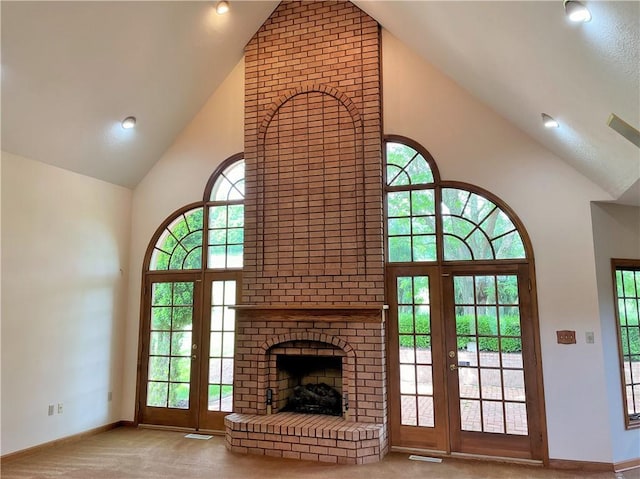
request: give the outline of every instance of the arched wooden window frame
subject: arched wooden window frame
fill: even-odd
[[[393,262],[389,262],[387,206],[387,197],[389,192],[400,191],[408,191],[433,190],[435,199],[435,220],[436,258],[431,261],[419,261],[425,264],[484,264],[527,263],[532,265],[534,257],[532,245],[526,229],[517,214],[502,200],[496,195],[476,185],[459,181],[442,181],[436,162],[430,153],[419,143],[409,138],[398,135],[384,135],[384,166],[383,170],[385,218],[384,226],[385,230],[385,258],[386,264],[400,265],[405,264],[414,264],[418,261]],[[442,191],[447,188],[460,189],[485,198],[490,201],[506,214],[514,225],[522,241],[525,254],[523,258],[501,259],[445,260],[444,251],[444,240],[442,206]],[[386,156],[388,143],[396,143],[403,144],[412,148],[422,155],[431,169],[433,177],[433,182],[419,185],[387,186],[387,179]]]
[[[143,274],[148,273],[158,274],[167,273],[179,273],[182,271],[195,272],[199,269],[192,269],[184,270],[180,269],[152,270],[150,267],[154,250],[161,236],[174,221],[182,215],[192,210],[203,207],[202,255],[200,270],[241,270],[242,268],[207,268],[208,246],[208,231],[210,227],[208,224],[208,207],[224,204],[243,204],[245,200],[215,201],[210,200],[211,194],[216,182],[225,170],[235,163],[244,159],[244,153],[237,153],[223,161],[214,171],[209,178],[205,187],[202,201],[191,203],[176,210],[164,220],[154,233],[148,245],[143,262]]]
[[[242,277],[242,267],[230,268],[207,268],[208,248],[208,207],[223,204],[244,204],[244,200],[216,201],[211,201],[210,197],[217,180],[225,170],[235,163],[244,159],[244,153],[237,153],[223,161],[214,171],[209,178],[205,187],[202,200],[188,204],[174,211],[162,222],[151,237],[143,260],[140,316],[140,327],[138,345],[138,365],[135,416],[137,424],[142,419],[140,402],[142,382],[146,380],[146,373],[141,366],[143,362],[145,335],[145,322],[147,286],[151,281],[180,281],[182,277],[187,281],[201,282],[206,279],[211,280],[231,280],[236,281],[238,294]],[[202,208],[203,214],[201,247],[202,251],[200,268],[184,269],[168,269],[154,270],[150,268],[154,250],[160,238],[171,224],[182,215],[197,208]],[[206,411],[200,413],[200,423],[206,429],[222,429],[221,418],[211,418],[206,415],[211,412],[218,415],[218,411]],[[206,292],[200,296],[203,304],[211,302],[210,294]],[[209,339],[204,339],[202,350],[208,350]],[[202,308],[202,304],[198,304],[197,308]]]
[[[523,271],[522,287],[529,290],[528,301],[522,306],[528,309],[528,322],[525,327],[531,334],[534,367],[530,369],[533,373],[535,383],[534,394],[535,406],[530,409],[532,424],[536,425],[537,432],[531,436],[531,448],[536,450],[545,465],[549,462],[543,379],[541,361],[540,329],[539,325],[533,248],[528,234],[521,220],[511,208],[496,195],[478,186],[459,181],[442,181],[435,159],[424,147],[412,139],[397,135],[385,135],[383,142],[383,167],[385,268],[387,300],[392,310],[398,307],[395,289],[395,278],[401,276],[423,276],[431,274],[435,278],[442,276],[442,280],[434,281],[433,287],[435,304],[439,304],[440,315],[444,315],[445,304],[452,298],[453,290],[445,293],[443,285],[451,275],[471,276],[480,272],[491,272],[495,275],[505,271]],[[504,213],[515,227],[521,239],[524,251],[523,257],[505,259],[445,260],[442,206],[443,192],[447,188],[461,189],[480,196],[490,201]],[[434,196],[435,231],[437,254],[433,260],[425,261],[389,261],[389,207],[387,199],[390,191],[418,191],[432,188]],[[434,182],[424,184],[397,186],[387,186],[387,145],[390,142],[402,144],[410,147],[422,155],[431,169]],[[422,437],[427,439],[429,446],[436,450],[443,450],[450,446],[435,435]],[[395,364],[389,353],[388,374],[394,384],[398,381],[399,373],[394,371]],[[441,338],[434,349],[441,358],[445,358],[445,339]],[[393,335],[398,333],[397,326],[394,331],[389,326],[387,339],[389,348],[393,350]],[[392,436],[396,436],[396,442],[403,433],[398,431],[397,426],[391,419]],[[441,316],[442,324],[431,327],[431,335],[437,326],[441,335],[445,316]],[[407,446],[402,442],[407,436],[402,436],[400,446]],[[392,312],[390,321],[394,321]]]

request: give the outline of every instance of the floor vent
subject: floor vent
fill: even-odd
[[[441,463],[443,459],[433,457],[414,455],[410,455],[409,458],[411,460],[427,462]]]
[[[192,433],[190,434],[185,435],[185,438],[195,439],[206,440],[210,439],[214,436],[208,435],[196,434]]]

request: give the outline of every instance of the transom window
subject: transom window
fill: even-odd
[[[440,181],[435,162],[428,154],[422,153],[408,139],[394,140],[386,142],[386,175],[387,259],[388,263],[454,261],[500,260],[524,259],[528,256],[519,229],[512,215],[499,205],[497,198],[479,188],[461,183]]]
[[[234,161],[212,177],[213,183],[207,186],[205,193],[205,205],[190,208],[176,214],[161,231],[155,244],[149,263],[149,271],[174,270],[191,270],[203,268],[202,250],[206,239],[207,261],[206,267],[210,269],[219,269],[242,268],[243,262],[244,220],[244,159]],[[205,207],[208,213],[204,215]]]
[[[212,187],[209,200],[208,231],[208,253],[207,266],[214,269],[235,268],[241,268],[243,263],[244,223],[244,160],[240,160],[231,164],[220,173]]]

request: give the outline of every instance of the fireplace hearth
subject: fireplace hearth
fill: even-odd
[[[386,419],[384,318],[383,307],[376,305],[356,306],[317,305],[288,307],[273,306],[237,305],[236,309],[237,331],[236,385],[234,392],[236,413],[225,417],[227,446],[234,451],[322,461],[359,464],[381,460],[387,450]],[[316,411],[285,411],[290,398],[313,392],[317,395],[332,393],[318,391],[319,384],[330,386],[341,395],[333,414],[320,414]]]

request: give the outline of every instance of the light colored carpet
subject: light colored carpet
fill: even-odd
[[[380,463],[356,466],[345,466],[231,453],[226,450],[222,436],[205,441],[185,438],[183,433],[131,428],[118,428],[74,443],[56,446],[38,453],[2,464],[1,477],[5,479],[183,479],[299,479],[303,478],[358,479],[412,479],[416,478],[443,479],[564,479],[573,478],[596,479],[612,479],[616,476],[610,472],[591,473],[566,471],[445,458],[442,463],[410,461],[407,454],[391,453]],[[625,479],[640,479],[640,470],[624,472]]]

